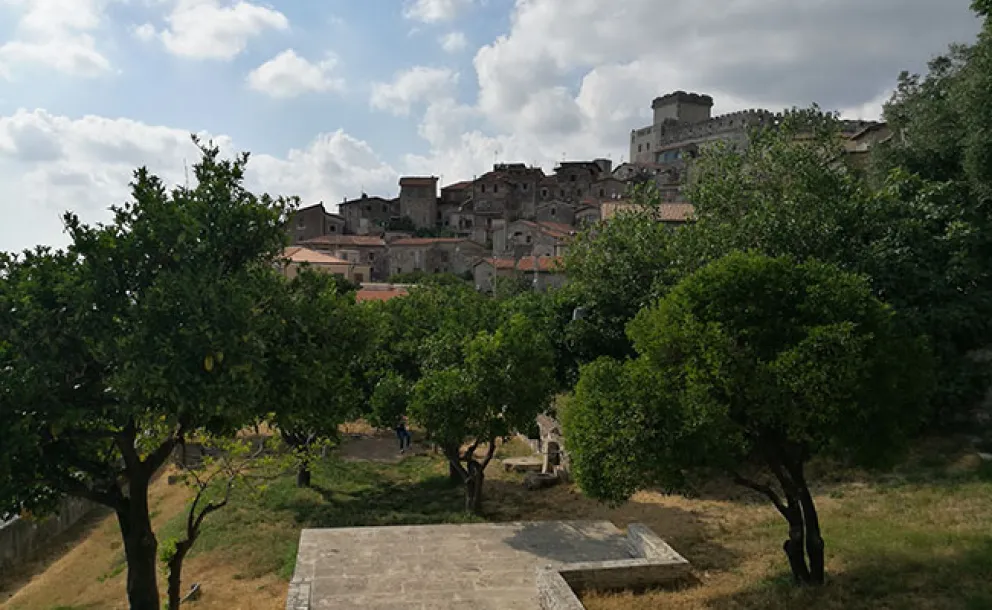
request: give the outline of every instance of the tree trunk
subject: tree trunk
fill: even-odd
[[[821,535],[820,527],[814,501],[806,483],[802,469],[802,465],[798,465],[794,475],[799,485],[799,498],[801,505],[805,527],[806,550],[809,561],[810,575],[810,584],[821,585],[825,582],[824,550],[825,544]]]
[[[804,537],[805,533],[802,513],[798,505],[790,497],[788,505],[789,538],[783,543],[783,549],[788,558],[795,581],[799,584],[808,584],[810,580],[810,572],[807,566],[804,545]]]
[[[307,488],[311,487],[311,472],[307,464],[300,464],[297,473],[296,484],[298,488]]]
[[[466,503],[465,508],[467,512],[477,513],[481,510],[482,496],[482,491],[484,479],[484,472],[482,467],[475,459],[470,459],[467,463],[468,478],[464,481],[466,493]]]
[[[449,480],[452,485],[457,485],[462,484],[462,477],[457,468],[449,460]]]
[[[129,487],[129,497],[123,509],[116,511],[124,544],[127,567],[127,593],[130,610],[159,610],[160,605],[157,583],[157,542],[151,525],[147,497],[147,480],[135,480],[139,478],[133,474]]]
[[[186,540],[177,544],[176,551],[172,558],[168,562],[169,569],[168,580],[168,610],[179,610],[182,597],[181,590],[182,565],[186,555],[193,544],[193,540]]]

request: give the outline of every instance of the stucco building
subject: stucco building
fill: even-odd
[[[388,275],[388,266],[386,243],[385,239],[379,236],[343,235],[324,235],[302,243],[303,246],[326,253],[354,264],[367,265],[370,270],[370,277],[366,280],[384,280]]]
[[[282,264],[281,271],[289,278],[295,277],[299,272],[300,268],[307,267],[319,272],[335,274],[358,284],[369,280],[371,273],[370,266],[352,262],[315,250],[298,246],[284,249],[282,256]]]
[[[387,199],[363,193],[358,199],[346,200],[339,204],[339,213],[345,222],[346,233],[359,235],[380,234],[387,228],[390,222],[399,218],[399,199]]]

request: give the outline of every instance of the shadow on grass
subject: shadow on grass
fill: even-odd
[[[992,483],[992,462],[983,460],[976,451],[967,447],[967,441],[954,437],[950,438],[934,438],[921,441],[892,468],[871,470],[855,468],[831,459],[815,459],[807,465],[807,476],[814,494],[841,497],[853,486],[868,486],[883,491],[911,490],[924,487],[941,489],[952,492],[970,484],[981,483]],[[730,478],[719,475],[699,477],[691,480],[687,490],[680,490],[688,497],[696,499],[733,502],[746,505],[770,505],[766,497],[734,483]],[[745,470],[745,474],[754,480],[763,482],[777,488],[770,473],[758,465]]]
[[[774,578],[764,580],[747,589],[710,601],[706,606],[717,610],[817,608],[828,610],[853,610],[881,608],[896,608],[913,610],[992,609],[992,538],[975,539],[970,545],[957,547],[953,553],[924,557],[895,553],[882,553],[850,559],[844,571],[828,575],[828,583],[821,588],[799,588],[793,585],[790,576],[784,573]]]
[[[297,524],[306,528],[406,525],[470,522],[482,521],[481,517],[465,514],[462,508],[464,503],[462,486],[452,485],[445,471],[440,470],[438,461],[425,457],[413,457],[387,467],[370,463],[342,463],[331,459],[318,468],[311,490],[297,490],[274,508],[291,511]]]
[[[0,604],[10,598],[21,588],[26,585],[35,577],[43,573],[52,565],[86,538],[100,526],[105,518],[113,514],[111,510],[102,506],[97,506],[65,531],[44,543],[39,551],[30,559],[12,567],[6,568],[0,573]]]

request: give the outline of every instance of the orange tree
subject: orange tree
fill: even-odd
[[[263,401],[268,332],[273,300],[279,298],[281,281],[272,265],[284,242],[284,225],[289,202],[252,194],[242,186],[247,154],[226,161],[213,146],[202,146],[202,159],[194,166],[195,186],[170,189],[144,168],[135,172],[131,201],[115,208],[110,223],[88,227],[69,213],[65,219],[72,244],[63,252],[40,248],[18,256],[0,255],[0,513],[12,514],[26,509],[36,514],[54,510],[63,495],[77,496],[107,506],[116,513],[127,563],[127,596],[132,610],[160,609],[156,567],[157,543],[149,515],[148,483],[180,443],[193,434],[228,436],[277,406]]]
[[[619,503],[639,489],[657,484],[678,488],[686,471],[728,473],[738,483],[766,496],[788,523],[788,537],[783,547],[797,583],[820,584],[824,579],[824,544],[805,466],[814,455],[831,454],[866,463],[890,457],[919,425],[932,383],[929,352],[921,340],[904,335],[891,309],[873,297],[865,279],[815,261],[797,265],[789,259],[734,253],[688,276],[657,304],[642,311],[628,327],[638,356],[625,362],[604,358],[584,367],[574,395],[564,413],[565,434],[576,478],[585,493]],[[741,466],[749,463],[756,466],[754,474]]]

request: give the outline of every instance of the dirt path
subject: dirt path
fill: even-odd
[[[369,430],[365,432],[345,435],[341,447],[336,451],[343,459],[351,461],[368,461],[384,463],[397,463],[405,457],[413,455],[422,455],[430,451],[415,432],[412,445],[405,453],[401,454],[399,450],[399,442],[394,432]]]

